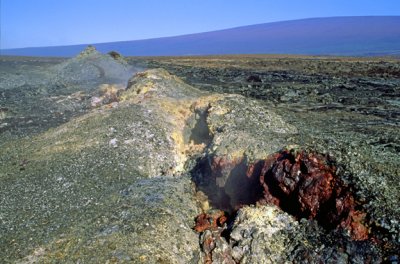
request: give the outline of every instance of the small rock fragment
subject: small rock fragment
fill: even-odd
[[[118,140],[115,138],[114,138],[110,140],[109,143],[110,146],[115,148],[119,145],[117,145]]]

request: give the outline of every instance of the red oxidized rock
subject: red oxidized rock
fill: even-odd
[[[348,216],[341,224],[342,227],[348,230],[349,230],[351,237],[355,240],[364,240],[368,239],[369,235],[369,230],[365,225],[364,220],[365,222],[366,213],[354,210],[351,210],[348,215]]]
[[[339,227],[347,229],[353,238],[357,240],[367,239],[369,230],[365,225],[365,214],[355,209],[356,203],[350,187],[345,184],[336,173],[335,163],[329,156],[314,152],[299,151],[297,152],[286,150],[273,154],[266,159],[252,163],[248,163],[247,158],[231,159],[227,157],[213,157],[202,163],[200,189],[207,195],[212,207],[233,213],[245,204],[267,203],[275,205],[298,218],[316,219],[324,228],[331,229]],[[226,221],[225,215],[203,214],[197,217],[195,231],[200,232],[223,225],[217,221]]]
[[[221,226],[227,221],[227,217],[223,211],[218,210],[210,214],[203,213],[197,216],[195,220],[196,224],[194,228],[195,231],[200,233],[203,232],[208,229],[216,229],[216,228]]]
[[[350,190],[340,179],[335,173],[336,169],[332,161],[329,157],[316,153],[310,153],[303,151],[296,153],[292,153],[286,150],[268,157],[265,162],[259,178],[264,190],[264,202],[271,204],[277,205],[285,211],[299,218],[317,219],[324,227],[333,228],[340,226],[349,230],[353,238],[357,240],[368,239],[368,230],[364,224],[365,214],[355,210],[355,202]]]

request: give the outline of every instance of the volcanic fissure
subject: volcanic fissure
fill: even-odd
[[[336,163],[332,157],[315,152],[302,150],[283,150],[268,157],[267,159],[249,163],[246,157],[233,160],[222,157],[207,157],[200,161],[193,172],[194,180],[199,191],[203,192],[207,197],[211,206],[226,213],[215,213],[211,215],[206,214],[197,219],[196,231],[200,232],[210,227],[215,227],[228,221],[225,216],[233,216],[238,209],[245,205],[258,204],[272,204],[277,206],[298,219],[303,218],[314,219],[327,230],[342,228],[348,231],[354,240],[364,240],[368,238],[369,233],[365,223],[366,214],[358,209],[358,204],[352,192],[352,188],[346,184],[336,173]],[[215,225],[204,225],[204,219],[210,219]],[[198,223],[201,218],[203,223]]]

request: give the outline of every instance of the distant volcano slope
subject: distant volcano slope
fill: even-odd
[[[400,55],[400,16],[366,16],[362,17],[346,17],[314,18],[252,25],[216,31],[171,37],[142,40],[102,43],[94,44],[100,52],[107,52],[115,49],[125,55],[132,56],[194,55],[251,54],[294,54],[317,55],[338,55],[361,56],[386,55]],[[29,48],[1,50],[1,55],[53,56],[74,56],[88,44],[81,45]]]

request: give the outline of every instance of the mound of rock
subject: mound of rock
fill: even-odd
[[[114,82],[126,81],[132,74],[133,70],[124,59],[122,56],[119,56],[107,54],[102,54],[96,50],[94,46],[89,46],[78,55],[55,67],[58,78],[65,82],[77,82],[99,80],[107,80]]]

